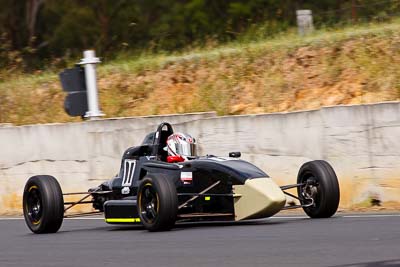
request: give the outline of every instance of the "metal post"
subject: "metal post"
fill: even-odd
[[[312,11],[310,10],[298,10],[296,11],[297,19],[298,31],[299,35],[304,36],[304,35],[312,33],[314,29],[313,22]]]
[[[105,115],[100,111],[99,106],[98,95],[96,79],[96,64],[100,63],[99,58],[95,57],[95,50],[86,50],[83,54],[84,56],[79,64],[84,66],[85,74],[85,78],[87,90],[88,111],[86,112],[85,117],[91,120],[96,119]]]

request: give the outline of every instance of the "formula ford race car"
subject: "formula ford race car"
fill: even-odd
[[[167,140],[173,133],[172,125],[162,122],[156,132],[148,134],[141,145],[127,149],[123,154],[120,171],[115,177],[95,188],[90,189],[86,192],[70,193],[63,194],[59,184],[54,177],[46,175],[33,176],[26,183],[23,196],[23,212],[27,226],[35,233],[53,233],[58,231],[64,218],[104,213],[105,221],[111,224],[142,224],[148,231],[160,231],[172,229],[177,221],[239,221],[269,217],[284,209],[302,208],[310,218],[325,218],[333,216],[338,209],[340,195],[337,177],[332,167],[325,161],[320,160],[307,162],[299,170],[296,184],[279,187],[265,172],[248,162],[240,159],[240,152],[231,152],[228,157],[220,157],[209,155],[200,157],[193,154],[183,161],[177,159],[178,155],[169,155],[166,148]],[[91,203],[95,211],[67,215],[66,211],[76,205]],[[64,196],[78,195],[83,194],[79,201],[64,202]],[[297,199],[300,204],[287,205],[285,195]],[[297,195],[287,192],[288,189],[297,189]]]

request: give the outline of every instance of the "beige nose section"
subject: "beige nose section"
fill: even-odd
[[[258,178],[254,179],[247,179],[244,185],[233,185],[234,197],[234,203],[235,219],[236,221],[246,219],[253,219],[269,217],[277,213],[284,207],[286,200],[284,193],[276,183],[271,178]]]

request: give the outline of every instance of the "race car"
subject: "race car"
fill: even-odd
[[[140,224],[150,231],[163,231],[172,229],[176,222],[189,221],[239,221],[271,217],[283,209],[302,208],[310,218],[325,218],[333,216],[336,212],[339,204],[340,194],[338,180],[334,170],[328,162],[321,160],[311,161],[302,165],[297,175],[297,183],[280,187],[262,170],[249,162],[240,159],[241,152],[230,152],[226,158],[212,155],[196,156],[196,140],[188,134],[175,133],[170,123],[162,122],[155,131],[147,135],[141,145],[129,148],[123,153],[119,174],[95,188],[91,188],[87,192],[63,193],[55,177],[47,175],[40,175],[29,178],[24,188],[23,201],[23,211],[26,224],[33,233],[56,233],[60,228],[64,218],[90,215],[103,214],[106,222],[112,224]],[[70,214],[65,212],[76,205],[92,203],[94,211],[90,212]],[[82,195],[79,201],[64,201],[64,196]],[[298,200],[298,205],[292,201],[288,202],[285,195]],[[297,194],[288,192],[289,189],[297,189]]]

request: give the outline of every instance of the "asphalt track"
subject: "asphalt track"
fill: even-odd
[[[0,267],[17,266],[43,267],[52,266],[62,267],[111,266],[230,266],[354,266],[358,267],[387,266],[400,266],[400,214],[384,215],[348,215],[327,219],[313,220],[303,217],[274,217],[269,219],[244,223],[180,224],[173,231],[158,233],[150,233],[139,227],[116,227],[105,224],[101,219],[73,219],[65,220],[60,232],[56,234],[36,235],[30,233],[22,219],[0,219]]]

